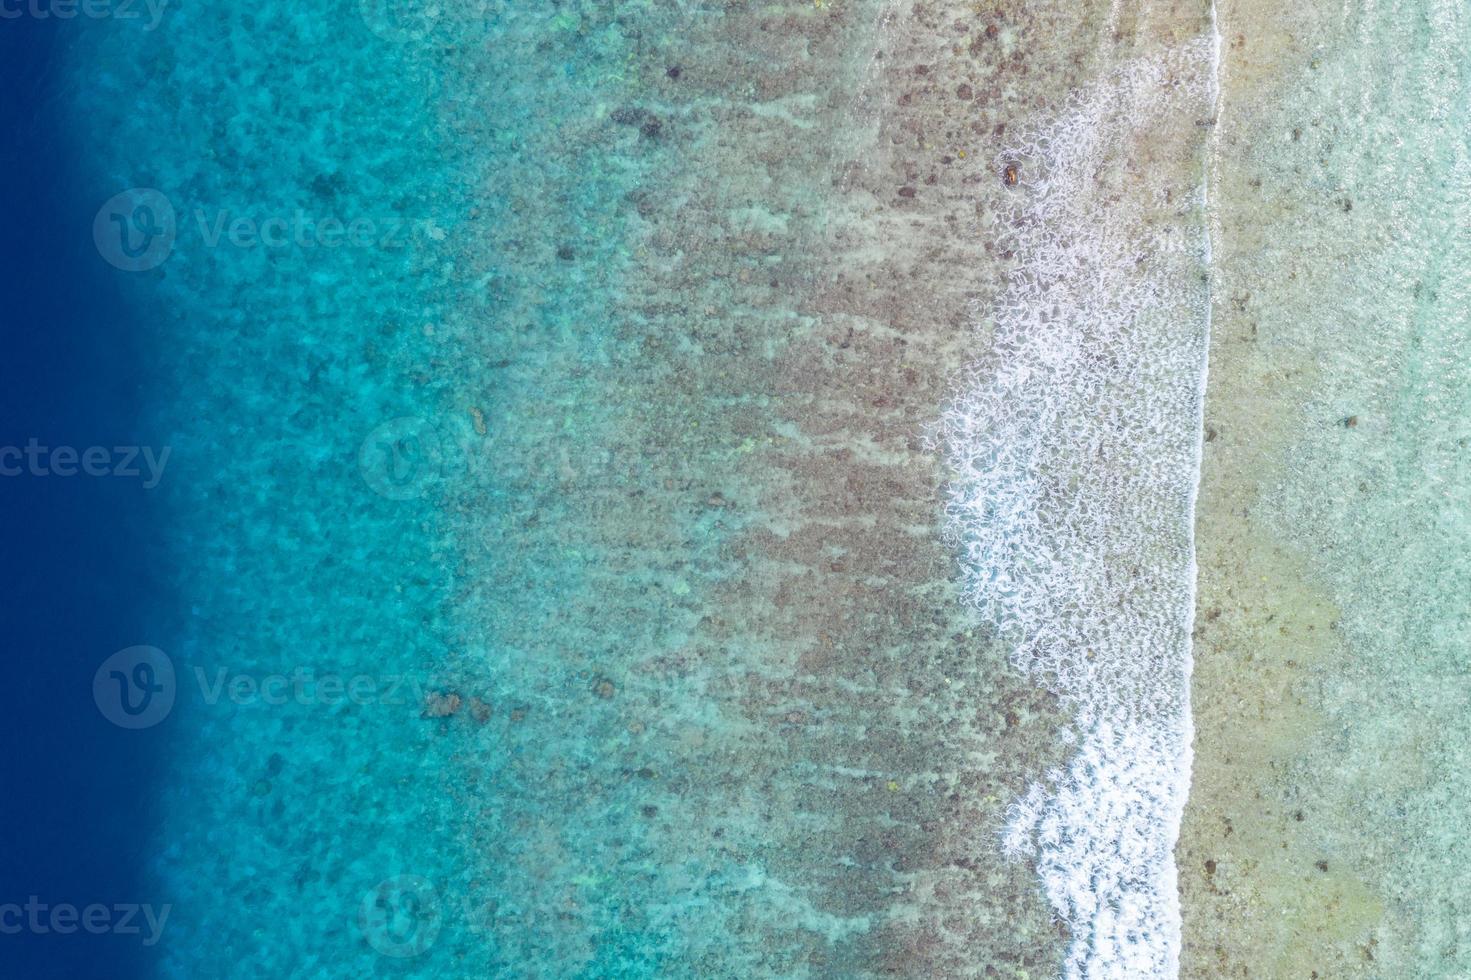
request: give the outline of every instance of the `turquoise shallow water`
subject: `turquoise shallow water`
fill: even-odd
[[[1213,694],[1223,706],[1240,699],[1241,724],[1262,726],[1263,791],[1229,802],[1233,811],[1260,815],[1281,855],[1212,860],[1203,879],[1221,909],[1235,901],[1287,949],[1242,945],[1271,965],[1328,963],[1324,976],[1468,977],[1465,828],[1471,785],[1467,782],[1468,522],[1468,351],[1467,250],[1471,23],[1461,3],[1382,3],[1300,7],[1268,19],[1243,4],[1229,4],[1222,26],[1229,49],[1218,159],[1231,192],[1217,202],[1218,301],[1229,332],[1217,349],[1241,377],[1239,403],[1221,409],[1224,439],[1257,442],[1262,466],[1238,481],[1262,480],[1261,497],[1244,497],[1230,524],[1259,526],[1299,563],[1328,616],[1292,609],[1293,599],[1218,586],[1217,606],[1245,605],[1263,642],[1232,645],[1233,669],[1244,675]],[[1254,717],[1249,670],[1273,677],[1269,707]],[[1201,836],[1219,840],[1221,819],[1200,816]],[[1200,950],[1199,968],[1216,968],[1210,952]]]
[[[159,725],[174,748],[150,846],[152,882],[173,908],[161,957],[165,976],[864,976],[893,971],[910,953],[957,965],[974,956],[956,937],[995,932],[998,962],[1045,963],[1052,953],[1028,875],[964,832],[934,840],[939,823],[999,819],[1001,789],[964,762],[973,728],[999,734],[1048,714],[1042,696],[978,713],[962,689],[1007,688],[1002,665],[959,655],[983,635],[945,584],[953,569],[935,531],[889,532],[884,516],[892,496],[920,528],[938,521],[938,483],[906,417],[846,448],[839,432],[898,400],[882,376],[848,392],[816,316],[795,309],[816,283],[823,210],[847,151],[841,133],[869,85],[878,6],[587,3],[534,7],[498,2],[426,20],[412,7],[344,4],[321,10],[181,4],[155,32],[90,22],[74,41],[76,140],[95,171],[100,246],[146,323],[158,386],[149,421],[171,447],[167,549],[177,575],[142,639],[164,651],[175,674],[175,707]],[[1039,921],[949,915],[939,891],[1000,891]],[[902,363],[904,341],[844,312],[850,348],[857,324]],[[807,422],[814,385],[839,394]]]
[[[173,593],[150,614],[146,642],[165,651],[175,706],[158,724],[172,738],[172,763],[158,802],[150,880],[173,907],[161,967],[164,976],[651,976],[696,961],[707,971],[777,971],[822,938],[771,955],[695,923],[739,929],[747,892],[789,894],[796,932],[842,939],[867,921],[810,911],[792,885],[764,883],[760,863],[728,856],[711,869],[685,868],[644,837],[659,805],[648,786],[678,774],[651,768],[656,752],[599,773],[631,722],[608,703],[630,685],[615,667],[633,651],[675,646],[692,621],[687,566],[707,570],[737,517],[674,513],[643,550],[608,567],[608,547],[624,532],[585,473],[610,468],[617,443],[598,374],[635,347],[605,316],[630,252],[624,241],[640,183],[665,154],[662,109],[643,108],[682,73],[677,59],[652,61],[646,49],[670,46],[697,13],[713,31],[720,16],[676,5],[583,3],[536,9],[496,3],[430,18],[415,8],[346,3],[321,10],[182,4],[153,32],[129,24],[89,23],[74,43],[76,140],[92,164],[101,211],[97,242],[146,322],[157,384],[149,423],[173,452],[166,494]],[[596,605],[630,575],[645,593],[610,620]]]
[[[430,336],[447,271],[439,248],[463,214],[453,145],[439,138],[440,76],[419,50],[385,42],[368,31],[352,4],[319,8],[179,4],[153,32],[122,22],[87,22],[72,43],[78,147],[90,162],[98,202],[127,187],[155,188],[155,217],[173,211],[171,253],[143,256],[141,271],[120,272],[154,353],[148,428],[173,449],[165,495],[171,594],[149,613],[143,639],[171,657],[178,694],[166,726],[173,760],[156,808],[152,877],[174,908],[162,954],[164,976],[364,976],[380,968],[371,919],[360,921],[361,903],[380,881],[407,872],[448,881],[464,866],[453,846],[456,821],[444,788],[450,749],[420,717],[423,693],[444,656],[448,633],[442,617],[454,567],[441,559],[443,520],[431,501],[373,489],[403,476],[405,461],[369,433],[392,418],[432,413],[438,396]],[[448,922],[435,949],[449,971],[465,954],[464,917]]]

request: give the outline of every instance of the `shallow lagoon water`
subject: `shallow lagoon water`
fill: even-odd
[[[1202,674],[1194,701],[1208,716],[1198,735],[1199,809],[1187,815],[1183,862],[1189,976],[1317,972],[1323,976],[1458,976],[1466,973],[1458,852],[1467,799],[1458,756],[1464,722],[1466,528],[1464,242],[1467,141],[1465,103],[1467,22],[1455,5],[1397,3],[1273,12],[1248,4],[1227,5],[1221,13],[1226,56],[1216,167],[1222,183],[1216,222],[1218,340],[1211,353],[1219,394],[1208,402],[1202,540],[1217,542],[1201,580]]]

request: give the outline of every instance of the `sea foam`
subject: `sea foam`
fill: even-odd
[[[1214,42],[1202,38],[1158,56],[1128,62],[1071,96],[1056,112],[1019,130],[995,165],[1013,183],[995,249],[1012,251],[1016,269],[982,327],[991,327],[986,352],[967,372],[940,425],[954,477],[948,488],[947,529],[962,555],[966,597],[994,622],[1011,648],[1013,663],[1058,695],[1073,715],[1071,760],[1036,780],[1010,809],[1003,847],[1034,862],[1048,901],[1073,936],[1063,969],[1068,978],[1175,977],[1179,968],[1180,917],[1173,850],[1189,785],[1192,729],[1189,700],[1195,569],[1192,524],[1199,467],[1205,363],[1209,328],[1208,239],[1199,153],[1214,98]]]

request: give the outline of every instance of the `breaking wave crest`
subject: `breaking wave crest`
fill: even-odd
[[[1173,850],[1189,785],[1192,728],[1189,701],[1194,584],[1193,509],[1199,468],[1205,362],[1209,329],[1208,240],[1199,152],[1214,93],[1213,42],[1203,38],[1164,54],[1127,63],[1070,97],[1055,113],[1020,130],[996,165],[1013,185],[997,249],[1012,251],[1016,269],[988,319],[993,335],[942,417],[941,430],[954,477],[947,490],[948,532],[962,555],[966,596],[999,627],[1017,667],[1059,695],[1073,716],[1071,760],[1035,781],[1009,812],[1004,849],[1034,861],[1048,900],[1073,935],[1063,971],[1068,978],[1174,976],[1178,971],[1180,920]]]

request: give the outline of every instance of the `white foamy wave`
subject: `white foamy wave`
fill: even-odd
[[[1013,251],[1017,270],[991,313],[992,337],[941,421],[954,478],[948,489],[948,531],[962,555],[967,596],[998,625],[1017,666],[1060,695],[1076,718],[1071,761],[1037,781],[1011,809],[1003,847],[1034,860],[1049,902],[1073,935],[1064,970],[1068,978],[1172,977],[1178,973],[1180,922],[1173,852],[1189,782],[1191,728],[1188,685],[1194,593],[1193,510],[1198,471],[1209,304],[1203,179],[1196,157],[1213,96],[1213,44],[1203,39],[1162,56],[1130,62],[1073,95],[1055,114],[1021,130],[996,166],[1017,175],[999,246]]]

